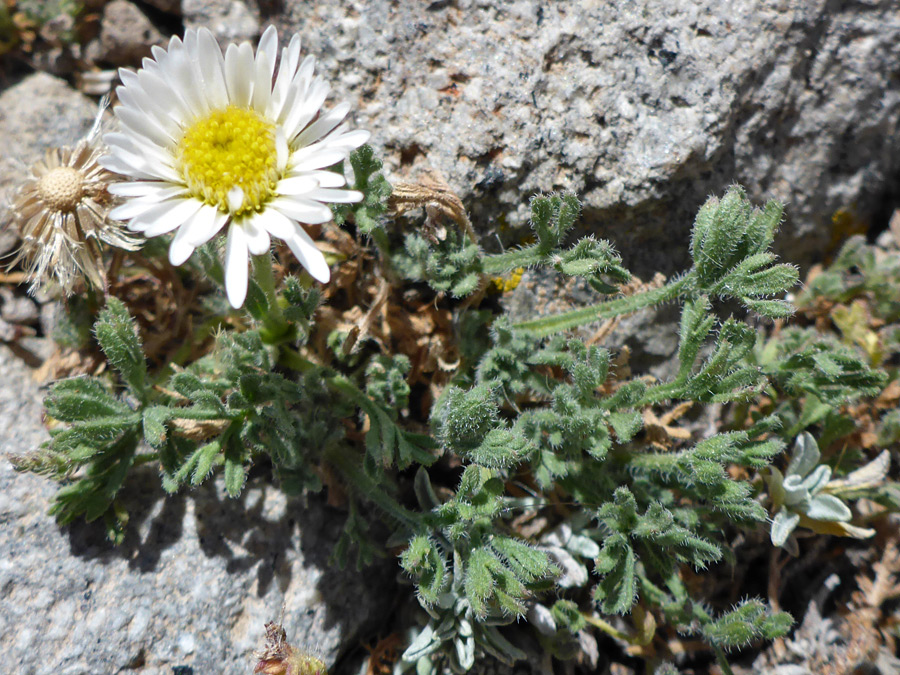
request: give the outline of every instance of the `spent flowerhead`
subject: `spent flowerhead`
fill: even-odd
[[[332,215],[328,203],[360,201],[362,193],[342,188],[347,184],[342,174],[328,170],[369,139],[368,131],[350,131],[344,121],[350,106],[343,103],[326,112],[322,108],[330,87],[314,73],[314,57],[300,58],[300,39],[296,35],[282,51],[277,67],[278,41],[274,27],[265,30],[255,54],[250,44],[230,45],[224,55],[209,30],[187,30],[184,39],[172,38],[167,49],[156,47],[139,72],[119,71],[123,84],[117,90],[121,104],[115,109],[122,131],[104,136],[111,153],[101,161],[106,168],[132,178],[110,189],[128,200],[111,215],[127,221],[130,229],[151,237],[176,231],[168,253],[173,265],[183,264],[197,248],[227,227],[225,262],[226,295],[234,308],[242,305],[246,295],[249,255],[268,254],[271,236],[282,239],[313,278],[325,283],[331,273],[324,257],[302,225],[328,223]]]
[[[107,216],[114,200],[109,188],[117,178],[97,163],[103,151],[97,143],[98,122],[87,136],[73,147],[48,149],[43,159],[31,166],[31,177],[19,188],[12,210],[22,242],[11,264],[23,262],[33,290],[54,279],[66,295],[72,294],[79,279],[84,278],[96,288],[106,287],[100,242],[133,251],[140,246],[140,242]]]

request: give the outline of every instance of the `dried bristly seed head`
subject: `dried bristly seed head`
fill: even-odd
[[[462,202],[445,181],[437,173],[431,172],[422,174],[419,183],[409,183],[399,182],[393,184],[389,203],[392,210],[399,215],[416,208],[424,207],[426,211],[426,226],[429,238],[435,235],[437,240],[443,241],[446,237],[446,232],[440,237],[437,216],[445,216],[455,221],[474,243],[477,239]]]
[[[38,180],[36,188],[40,200],[49,208],[64,213],[73,213],[84,196],[85,178],[81,172],[70,167],[58,167],[46,173]]]
[[[93,131],[73,148],[48,149],[43,159],[32,165],[30,178],[19,188],[12,210],[22,243],[10,266],[23,262],[33,290],[54,279],[65,295],[72,295],[80,278],[99,288],[106,286],[100,242],[133,251],[140,246],[140,240],[126,232],[119,224],[109,220],[107,214],[112,201],[107,186],[116,180],[115,175],[96,164],[101,152],[94,142],[97,134]]]
[[[264,649],[254,655],[258,660],[254,672],[266,675],[327,675],[327,670],[323,661],[312,655],[291,646],[286,640],[286,634],[282,625],[274,622],[270,622],[265,625],[266,635],[266,643]]]

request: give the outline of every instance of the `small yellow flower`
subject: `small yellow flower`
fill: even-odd
[[[106,288],[100,242],[133,251],[141,244],[116,222],[108,219],[107,215],[114,199],[107,188],[115,179],[114,175],[96,163],[103,151],[96,145],[96,128],[74,147],[53,148],[47,151],[44,158],[31,167],[31,176],[19,189],[11,210],[22,241],[17,254],[10,264],[23,262],[33,290],[54,279],[66,295],[73,294],[78,279],[85,278],[93,287]]]

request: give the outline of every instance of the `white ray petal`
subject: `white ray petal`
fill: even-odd
[[[276,193],[282,195],[304,195],[320,186],[320,182],[315,178],[308,175],[299,176],[282,179],[276,186]]]
[[[98,163],[100,166],[112,172],[135,178],[146,179],[152,181],[158,180],[158,177],[139,168],[132,166],[132,164],[125,160],[111,155],[106,155],[99,158]]]
[[[124,127],[136,134],[144,136],[148,140],[161,148],[169,147],[175,142],[174,138],[146,112],[123,105],[116,109],[116,115]]]
[[[179,227],[169,247],[168,256],[169,262],[174,266],[179,266],[186,262],[193,253],[195,249],[187,240],[191,225],[198,215],[196,213],[193,218]]]
[[[173,158],[168,151],[140,137],[116,132],[112,132],[104,135],[103,139],[109,150],[109,154],[117,156],[132,163],[137,167],[142,167],[146,170],[154,169],[165,174],[165,179],[180,182],[180,176],[173,167]]]
[[[344,175],[335,171],[319,170],[307,171],[299,175],[314,178],[318,181],[320,187],[327,188],[338,188],[346,185],[346,179]]]
[[[150,210],[132,219],[127,225],[130,230],[143,232],[145,236],[149,238],[170,232],[180,226],[193,216],[203,204],[196,199],[184,199],[180,198],[167,201],[155,206]]]
[[[305,98],[301,98],[299,104],[294,105],[283,123],[288,141],[293,141],[294,137],[309,123],[320,109],[330,90],[329,86],[322,78],[316,78]]]
[[[311,238],[300,225],[293,223],[293,229],[292,236],[285,238],[285,242],[298,260],[314,279],[322,283],[327,283],[330,279],[330,269],[322,253],[315,245]]]
[[[282,50],[281,60],[278,66],[278,71],[272,89],[272,94],[267,112],[267,116],[271,119],[279,119],[288,93],[289,87],[299,64],[300,50],[300,40],[299,35],[295,34],[287,47]]]
[[[328,222],[332,219],[333,215],[330,209],[326,206],[315,201],[293,197],[279,197],[270,202],[270,206],[276,209],[286,216],[297,221],[309,224],[320,224]]]
[[[225,262],[225,279],[226,293],[231,306],[238,309],[243,303],[246,297],[248,278],[248,253],[246,237],[243,227],[232,221],[229,228],[226,247]]]
[[[172,89],[178,92],[187,105],[192,115],[196,117],[207,114],[209,110],[209,104],[203,93],[199,77],[199,71],[195,69],[196,65],[191,62],[185,50],[172,53],[170,50],[170,73]]]
[[[225,62],[220,48],[213,35],[208,29],[203,28],[198,31],[198,60],[205,93],[212,109],[225,108],[228,103],[228,92],[225,77]]]
[[[226,196],[229,210],[233,213],[238,211],[243,206],[245,195],[243,190],[239,187],[235,186],[230,189]]]
[[[347,158],[348,153],[341,149],[320,148],[315,146],[311,146],[315,151],[307,153],[295,153],[292,157],[291,168],[291,172],[299,172],[320,169],[324,169],[333,166]]]
[[[348,152],[359,147],[367,142],[371,136],[370,132],[366,130],[356,130],[338,134],[333,133],[329,136],[320,142],[330,148],[340,148]]]
[[[294,147],[302,147],[307,146],[319,140],[335,129],[346,116],[351,107],[349,103],[344,102],[322,115],[314,122],[304,129],[293,141]]]
[[[270,245],[270,235],[259,220],[259,214],[254,214],[252,217],[243,219],[243,224],[247,238],[247,246],[250,253],[256,255],[260,255],[269,251]]]
[[[254,70],[254,62],[252,48],[249,43],[244,43],[239,46],[232,44],[228,46],[225,56],[225,76],[230,102],[239,107],[248,107],[252,97]]]
[[[341,190],[317,188],[302,195],[307,198],[329,203],[355,203],[363,200],[363,195],[361,192],[352,190]]]
[[[152,161],[145,156],[139,155],[124,148],[110,145],[110,154],[101,157],[98,162],[101,166],[117,173],[130,176],[177,183],[181,182],[181,177],[166,164],[156,161]]]
[[[185,190],[180,186],[162,188],[152,195],[130,199],[110,212],[110,217],[117,220],[127,220],[137,217],[158,205],[164,202],[181,198]]]
[[[273,208],[268,208],[259,213],[257,217],[257,221],[271,236],[286,240],[294,235],[294,230],[295,222]]]
[[[271,91],[277,55],[278,39],[277,30],[274,25],[270,25],[264,32],[259,41],[256,53],[257,61],[261,56],[265,56],[267,60],[268,79],[264,85]]]
[[[145,69],[138,72],[138,76],[144,91],[154,100],[167,103],[170,115],[179,125],[192,118],[191,109],[185,102],[179,92],[157,74]]]
[[[133,109],[152,118],[153,122],[164,130],[172,139],[181,135],[181,126],[161,107],[139,86],[117,88],[117,95],[122,105]]]
[[[230,218],[230,214],[220,212],[214,206],[204,205],[199,212],[192,223],[190,235],[187,240],[193,247],[198,247],[210,241],[224,226]]]
[[[277,126],[276,129],[275,139],[276,147],[276,165],[279,173],[283,172],[287,166],[290,155],[290,151],[285,134],[281,126]]]
[[[162,198],[169,198],[161,196],[168,194],[166,191],[172,188],[179,188],[175,196],[180,196],[181,193],[187,192],[187,188],[182,185],[175,185],[161,181],[157,182],[153,181],[136,181],[132,182],[127,182],[111,183],[107,188],[110,193],[117,196],[126,197],[142,197],[158,201]]]

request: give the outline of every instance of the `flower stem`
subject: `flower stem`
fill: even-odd
[[[340,471],[343,476],[356,490],[356,495],[369,500],[398,522],[403,524],[415,531],[421,528],[421,516],[405,508],[388,495],[385,489],[363,471],[361,467],[361,457],[352,453],[345,447],[336,444],[331,446],[325,451],[323,458]]]
[[[546,254],[542,252],[537,244],[523,248],[510,250],[500,254],[488,255],[482,259],[482,271],[486,274],[492,275],[501,274],[522,267],[527,267],[538,264],[544,259]]]
[[[314,363],[305,357],[297,350],[286,345],[282,345],[278,353],[278,364],[299,373],[303,373],[317,366]]]
[[[587,612],[582,612],[582,615],[586,622],[599,629],[609,635],[613,637],[629,644],[633,644],[633,638],[626,633],[617,629],[606,621]]]
[[[603,302],[587,307],[514,324],[513,328],[522,331],[526,331],[538,337],[544,337],[603,319],[607,319],[626,314],[679,297],[689,285],[692,277],[687,275],[660,287],[613,300]]]
[[[290,325],[284,317],[276,290],[272,265],[272,254],[253,256],[253,273],[254,279],[266,296],[268,307],[266,314],[262,321],[263,326],[261,332],[264,342],[271,344],[279,342],[290,330]]]
[[[368,232],[378,250],[381,264],[381,272],[386,280],[393,285],[397,285],[400,279],[398,274],[393,265],[388,234],[383,227],[377,227]]]

